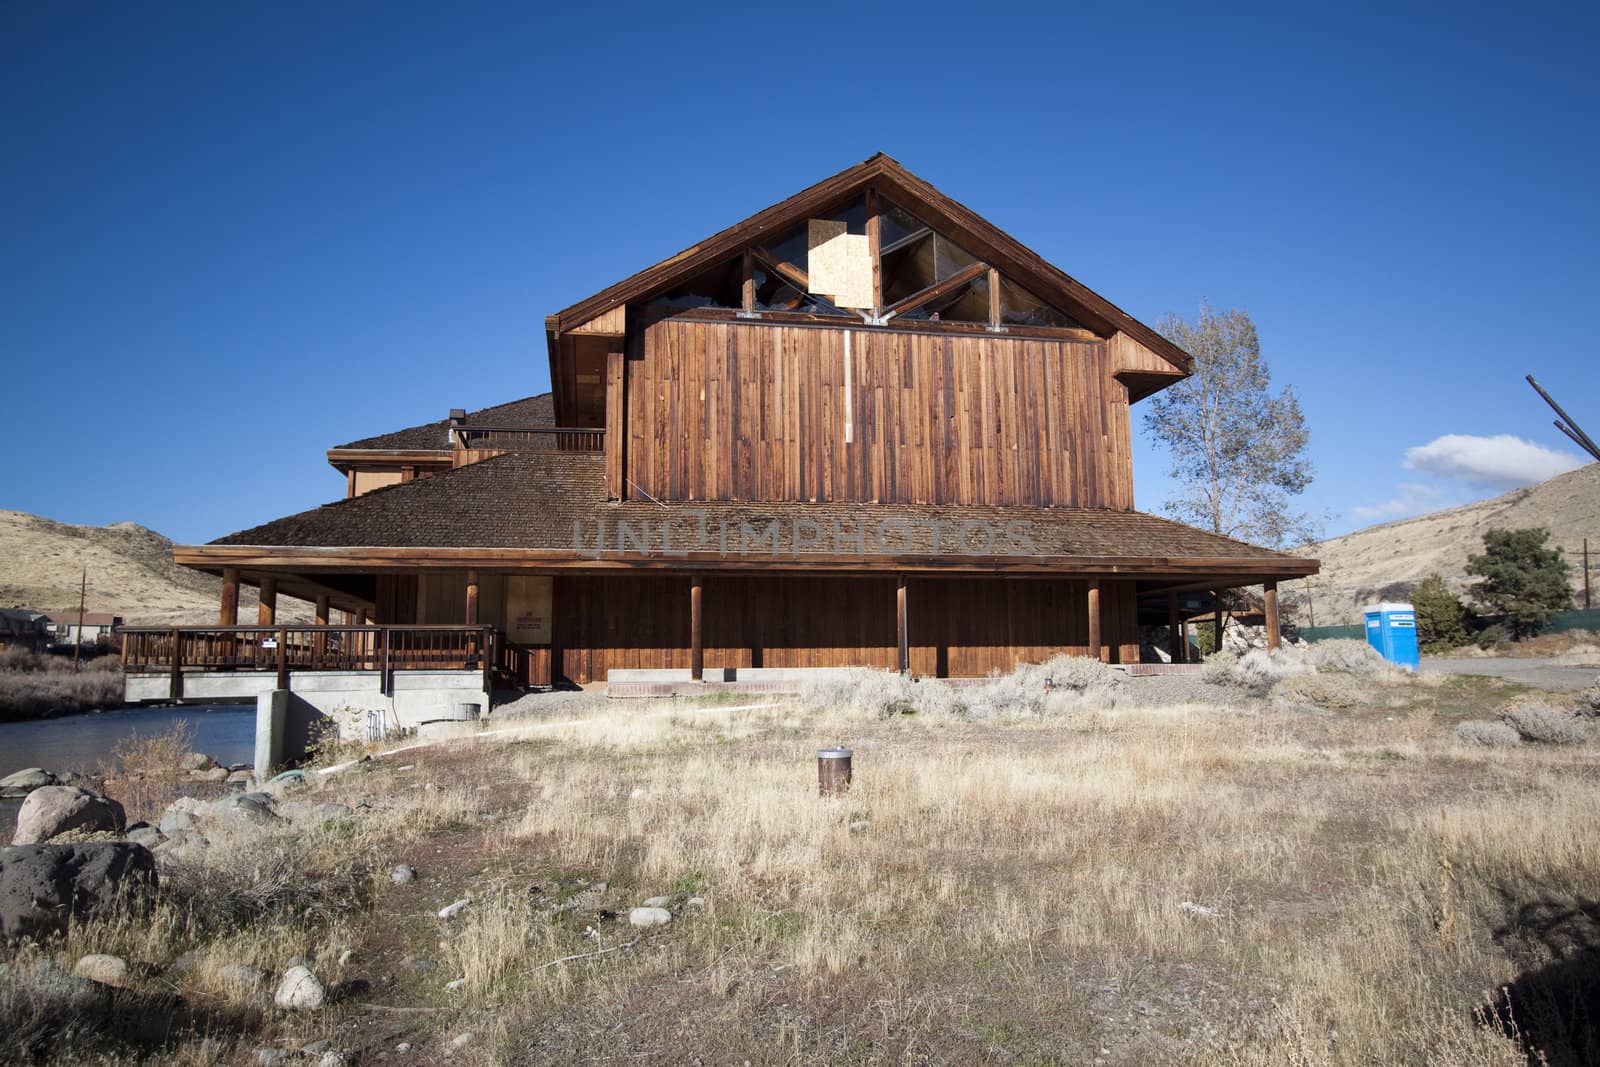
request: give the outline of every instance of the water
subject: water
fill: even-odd
[[[256,710],[254,704],[129,708],[50,719],[0,723],[0,778],[23,768],[38,766],[50,771],[91,772],[110,759],[117,744],[129,736],[152,736],[168,732],[179,719],[187,722],[192,732],[192,750],[209,754],[222,765],[252,762]],[[13,827],[21,799],[0,800],[0,828]],[[9,832],[0,835],[0,844],[9,843]]]

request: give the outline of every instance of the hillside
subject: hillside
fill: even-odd
[[[101,527],[65,524],[16,511],[0,510],[0,604],[53,612],[77,609],[81,576],[87,567],[87,610],[123,615],[126,624],[208,623],[216,620],[220,596],[221,580],[172,563],[172,541],[151,530],[126,521]],[[286,619],[311,619],[311,607],[301,601],[280,596],[280,616]],[[253,589],[241,588],[240,621],[254,624],[258,604]]]
[[[1309,581],[1318,625],[1358,623],[1361,605],[1381,598],[1406,596],[1417,582],[1432,572],[1439,572],[1453,589],[1463,590],[1468,581],[1465,571],[1468,555],[1482,551],[1484,532],[1492,528],[1548,527],[1552,532],[1552,543],[1562,548],[1573,567],[1573,586],[1581,593],[1580,563],[1583,538],[1591,541],[1591,583],[1600,579],[1600,463],[1594,463],[1538,484],[1483,501],[1404,520],[1381,524],[1328,540],[1300,552],[1322,560],[1322,573]],[[1302,601],[1308,582],[1292,582],[1292,595]]]

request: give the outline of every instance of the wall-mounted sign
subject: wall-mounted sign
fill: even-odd
[[[505,629],[510,643],[544,645],[552,642],[552,620],[553,578],[537,576],[508,576],[506,580],[505,613]]]

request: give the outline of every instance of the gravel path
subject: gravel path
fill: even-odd
[[[1541,689],[1575,691],[1584,689],[1595,682],[1600,672],[1600,656],[1595,656],[1593,662],[1573,662],[1570,657],[1550,658],[1522,658],[1500,657],[1464,658],[1425,657],[1422,662],[1423,671],[1494,676]]]

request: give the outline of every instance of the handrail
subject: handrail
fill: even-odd
[[[605,430],[601,428],[579,427],[537,427],[458,426],[450,428],[456,443],[463,448],[484,447],[488,448],[505,447],[513,451],[518,444],[540,446],[529,450],[539,451],[548,450],[553,443],[557,451],[599,452],[604,450]]]

